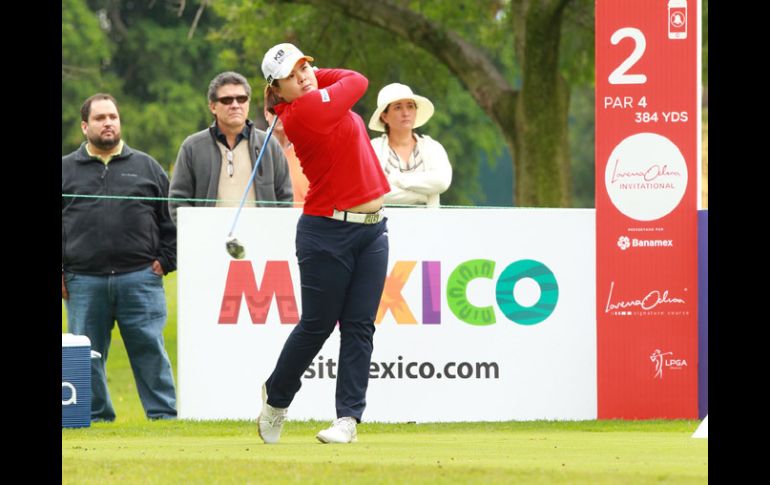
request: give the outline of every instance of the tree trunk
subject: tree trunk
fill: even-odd
[[[448,67],[500,129],[513,155],[515,205],[537,207],[569,207],[571,198],[570,171],[567,122],[568,104],[568,87],[558,70],[559,48],[563,9],[570,0],[513,0],[512,8],[517,56],[523,69],[523,88],[518,92],[507,82],[502,74],[480,49],[467,42],[456,33],[391,0],[372,2],[361,0],[273,0],[277,3],[296,3],[311,4],[321,8],[336,8],[347,16],[384,29],[423,48]]]
[[[522,0],[515,0],[512,4],[513,11],[515,46],[518,60],[522,68],[522,86],[518,96],[513,134],[515,175],[514,190],[517,205],[539,207],[569,207],[571,203],[571,187],[568,128],[569,88],[559,70],[559,49],[563,8],[566,2],[538,2]]]

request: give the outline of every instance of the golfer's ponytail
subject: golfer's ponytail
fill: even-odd
[[[271,113],[271,114],[275,114],[274,107],[282,102],[282,100],[275,91],[275,86],[269,84],[265,86],[264,95],[264,102],[265,110]],[[273,81],[276,83],[278,81]]]

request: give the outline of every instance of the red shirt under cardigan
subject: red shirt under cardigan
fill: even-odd
[[[341,210],[367,202],[388,193],[390,187],[371,144],[363,119],[350,109],[362,97],[368,86],[368,79],[355,71],[340,69],[320,69],[315,72],[319,88],[289,103],[279,103],[274,109],[282,121],[286,135],[293,144],[304,173],[310,182],[303,211],[307,215],[330,216],[335,208]]]

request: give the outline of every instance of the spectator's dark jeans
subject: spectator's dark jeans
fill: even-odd
[[[151,419],[167,419],[176,417],[176,393],[170,361],[164,347],[163,331],[166,321],[166,303],[162,279],[149,268],[140,271],[106,276],[94,276],[65,272],[65,282],[70,296],[66,302],[68,321],[68,332],[87,336],[91,342],[91,348],[101,354],[103,358],[91,360],[92,397],[91,420],[113,421],[116,415],[108,392],[105,368],[110,346],[112,329],[116,320],[123,339],[134,375],[139,395],[147,417]]]

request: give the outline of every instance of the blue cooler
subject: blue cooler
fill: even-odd
[[[83,335],[62,334],[62,428],[90,427],[91,405],[91,371],[90,362],[91,354],[89,338]]]

